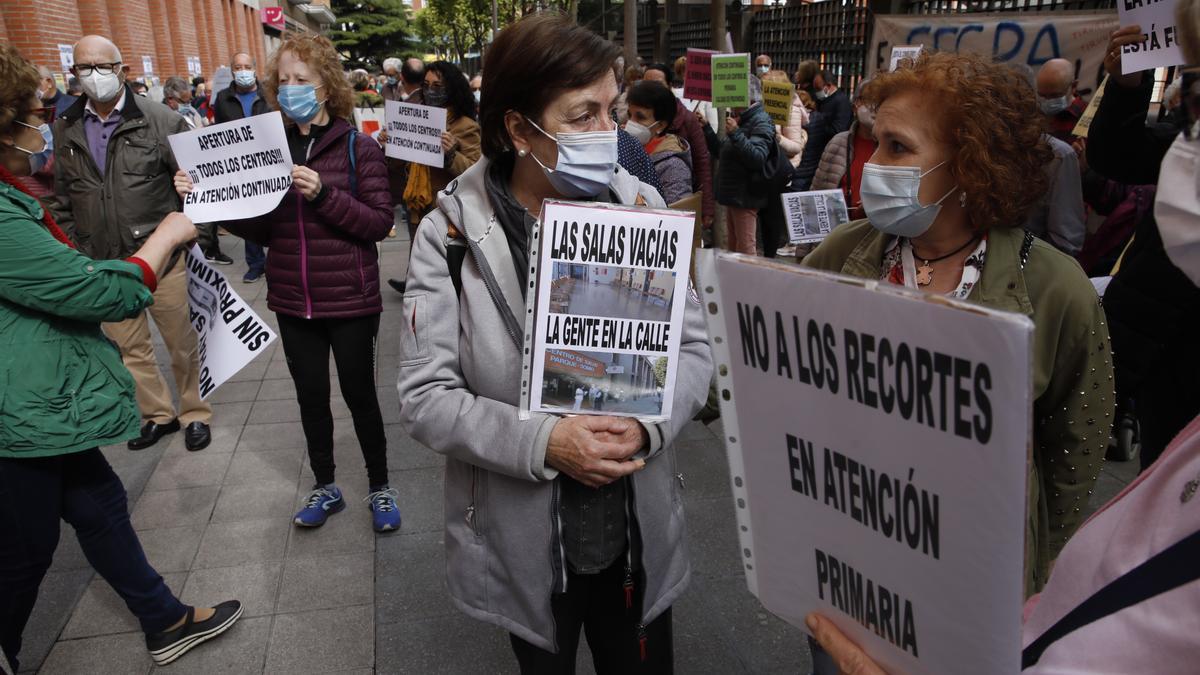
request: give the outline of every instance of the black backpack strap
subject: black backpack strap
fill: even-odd
[[[1034,666],[1050,645],[1074,631],[1093,622],[1200,578],[1200,532],[1199,530],[1147,560],[1132,570],[1109,583],[1067,614],[1022,651],[1022,670]]]

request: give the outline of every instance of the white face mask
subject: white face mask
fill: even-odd
[[[552,185],[562,196],[570,198],[587,198],[596,196],[609,186],[614,174],[618,156],[617,131],[615,125],[611,130],[590,132],[560,132],[552,136],[531,120],[528,121],[544,135],[555,141],[558,151],[558,157],[554,169],[549,168],[530,151],[534,161],[538,163]]]
[[[868,129],[872,129],[875,121],[875,112],[865,105],[857,107],[856,116],[859,124]]]
[[[958,188],[953,188],[933,204],[921,205],[919,198],[920,178],[944,165],[945,161],[922,173],[919,167],[888,166],[869,163],[864,164],[861,180],[860,195],[867,217],[875,228],[887,234],[912,238],[924,234],[932,224],[940,211],[940,204]]]
[[[122,89],[119,75],[115,72],[104,76],[94,69],[90,76],[79,78],[81,87],[90,99],[102,103],[106,103],[116,98]]]
[[[757,69],[759,73],[764,75],[768,73],[771,69],[771,65],[760,65]]]
[[[1200,286],[1200,139],[1188,141],[1181,133],[1170,147],[1162,162],[1154,209],[1154,214],[1167,256],[1195,285]]]
[[[654,134],[650,127],[647,127],[631,119],[626,122],[624,130],[639,141],[638,142],[644,145],[650,142]]]

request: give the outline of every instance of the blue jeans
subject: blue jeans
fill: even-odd
[[[16,673],[22,633],[35,604],[41,582],[51,564],[60,534],[60,521],[72,524],[87,560],[125,602],[147,634],[161,632],[185,616],[186,608],[167,587],[161,577],[148,561],[130,522],[125,489],[98,448],[86,451],[44,458],[0,458],[0,646]]]
[[[244,242],[245,248],[245,260],[248,267],[248,271],[263,273],[265,269],[266,255],[264,248],[260,245],[247,240]]]

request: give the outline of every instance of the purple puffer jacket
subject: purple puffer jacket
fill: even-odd
[[[294,185],[273,211],[260,217],[225,224],[230,231],[268,247],[267,265],[268,307],[277,313],[304,318],[349,318],[381,313],[382,305],[376,243],[386,237],[393,225],[393,209],[384,154],[376,141],[361,133],[355,134],[357,180],[356,193],[351,194],[348,144],[351,125],[339,117],[311,149],[306,165],[318,173],[326,195],[315,205],[305,199]]]

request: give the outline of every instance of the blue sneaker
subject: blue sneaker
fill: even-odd
[[[394,489],[385,487],[385,489],[373,492],[366,497],[364,501],[368,501],[373,515],[373,526],[376,532],[386,532],[398,530],[401,524],[401,516],[396,501],[399,493]]]
[[[330,514],[339,512],[346,506],[340,490],[335,486],[331,485],[324,487],[316,487],[308,496],[304,507],[294,517],[294,524],[303,527],[318,527],[324,524]]]

